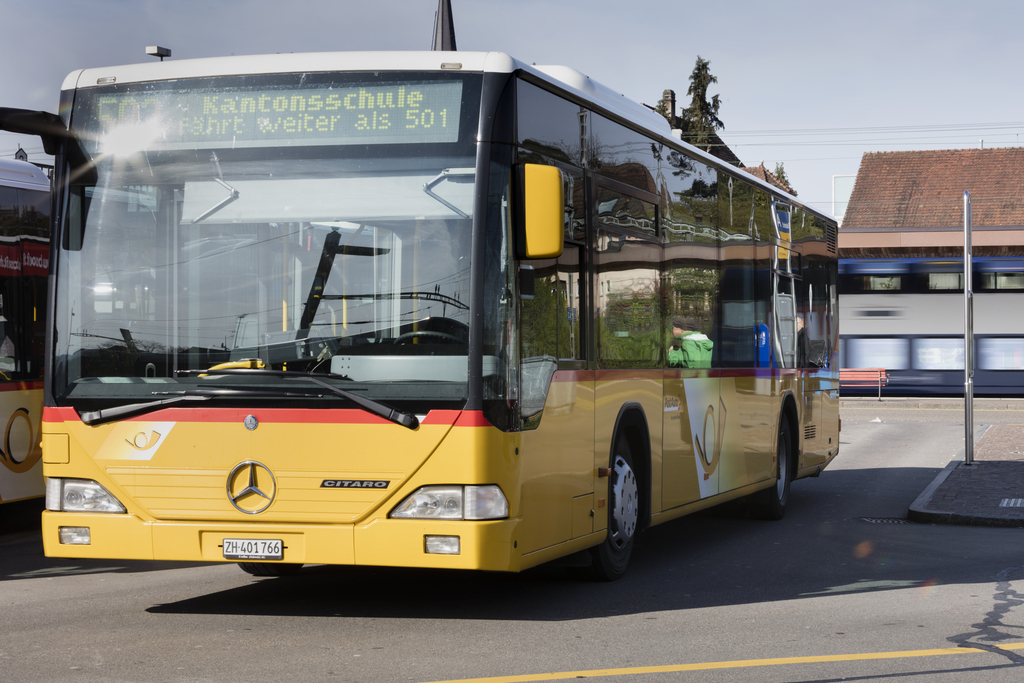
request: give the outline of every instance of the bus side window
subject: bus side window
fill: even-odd
[[[662,291],[666,320],[666,362],[671,367],[708,367],[720,363],[723,346],[720,326],[718,322],[722,274],[718,259],[719,232],[724,224],[731,231],[732,221],[745,228],[749,211],[749,199],[745,203],[736,197],[736,212],[727,189],[724,200],[718,187],[718,174],[716,170],[677,153],[669,154],[668,163],[673,170],[664,177],[667,199],[663,216]],[[698,364],[680,360],[683,336],[699,335],[702,347],[710,344],[711,360],[702,357]],[[677,328],[688,334],[676,335]]]
[[[582,291],[580,276],[580,248],[567,243],[560,259],[524,261],[520,267],[520,278],[533,277],[533,297],[522,296],[521,319],[522,358],[546,356],[561,360],[581,358],[581,342],[580,315]]]

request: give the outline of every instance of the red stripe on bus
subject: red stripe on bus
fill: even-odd
[[[43,423],[57,423],[80,420],[78,413],[72,407],[43,407]]]
[[[810,369],[757,368],[702,369],[688,368],[690,369],[670,369],[664,371],[664,379],[715,378],[747,378],[751,377],[764,378],[815,376],[821,371]],[[629,372],[608,370],[607,373],[620,372]],[[628,377],[620,377],[620,379],[628,379]],[[832,378],[826,375],[825,379]]]
[[[699,369],[691,368],[689,369],[677,369],[665,370],[663,377],[667,380],[705,378],[721,378],[721,371],[708,369]]]
[[[663,370],[623,369],[600,369],[595,372],[597,381],[620,380],[663,380]]]
[[[716,369],[700,369],[691,368],[687,369],[673,369],[665,371],[665,379],[693,378],[747,378],[752,377],[771,378],[779,375],[780,369],[764,368],[738,368]],[[791,374],[796,371],[784,371]]]
[[[211,408],[184,407],[182,408],[169,408],[130,418],[125,421],[138,422],[161,421],[192,422],[243,422],[247,416],[252,415],[261,422],[275,423],[315,424],[320,423],[370,424],[390,424],[387,420],[358,409],[318,410],[309,410],[290,408],[267,409]]]
[[[430,410],[420,424],[427,425],[452,425],[456,423],[463,411],[455,410]]]
[[[269,423],[317,424],[391,424],[389,421],[358,409],[319,410],[289,409],[188,408],[168,408],[124,420],[131,422],[156,422],[160,421],[190,423],[204,422],[217,423],[243,422],[248,415],[254,415],[260,422]],[[465,424],[467,411],[447,410],[434,410],[425,415],[422,425],[442,425]],[[80,416],[73,407],[45,407],[43,413],[43,422],[55,423],[80,421]],[[475,418],[469,418],[469,424],[476,427]]]
[[[596,371],[590,370],[565,370],[555,372],[552,378],[552,382],[590,382],[595,380]]]
[[[468,411],[461,412],[455,424],[456,427],[487,427],[491,426],[484,416],[482,411]]]
[[[29,382],[15,382],[0,384],[0,392],[18,391],[35,390],[39,390],[43,388],[43,381],[31,381]]]

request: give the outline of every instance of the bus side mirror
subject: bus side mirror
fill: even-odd
[[[563,247],[564,205],[562,172],[556,167],[536,164],[523,164],[523,215],[522,240],[520,256],[529,259],[557,258],[561,255]]]

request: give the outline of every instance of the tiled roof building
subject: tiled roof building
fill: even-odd
[[[869,153],[864,155],[842,224],[839,238],[840,258],[963,256],[963,198],[965,189],[971,193],[973,250],[977,256],[1024,256],[1024,148],[995,148],[930,151]]]
[[[756,167],[743,167],[742,170],[796,197],[798,192],[788,184],[784,182],[773,173],[767,170],[763,163]]]

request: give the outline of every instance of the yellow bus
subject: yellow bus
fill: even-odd
[[[22,160],[0,160],[0,428],[4,429],[0,443],[0,503],[40,497],[44,493],[40,443],[43,401],[43,360],[44,354],[47,269],[49,258],[50,206],[50,180],[39,167]]]
[[[793,479],[817,475],[838,454],[836,224],[778,190],[680,141],[663,118],[570,68],[531,66],[500,53],[409,53],[297,54],[176,61],[75,71],[64,82],[60,114],[7,114],[8,128],[33,129],[57,149],[58,212],[43,431],[45,551],[49,556],[235,562],[256,575],[284,575],[310,563],[519,571],[559,558],[600,580],[622,576],[637,534],[653,525],[732,499],[748,498],[754,515],[781,518]]]

